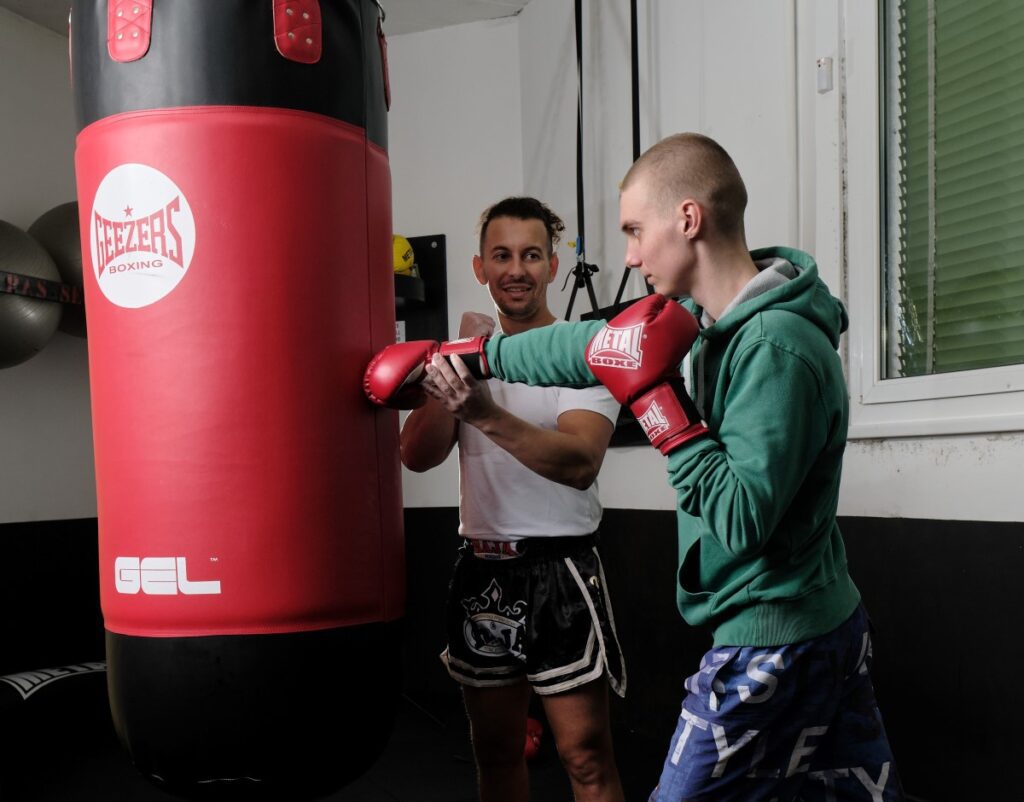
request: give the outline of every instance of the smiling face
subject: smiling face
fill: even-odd
[[[692,239],[686,233],[692,229],[693,220],[688,217],[694,210],[689,205],[694,201],[684,201],[674,207],[659,200],[659,194],[653,191],[645,177],[640,176],[625,187],[620,194],[620,226],[627,239],[625,261],[627,267],[639,270],[649,284],[661,295],[672,296],[687,294],[690,289],[696,256]]]
[[[492,218],[487,226],[481,247],[481,254],[474,257],[473,268],[478,281],[487,286],[500,316],[504,318],[502,329],[509,333],[511,328],[518,331],[531,325],[551,323],[552,315],[548,309],[546,297],[547,287],[554,278],[558,268],[558,257],[551,252],[551,240],[543,221],[536,219],[525,220],[505,216]]]

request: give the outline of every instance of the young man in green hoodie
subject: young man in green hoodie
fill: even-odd
[[[472,384],[475,373],[528,384],[581,386],[600,381],[637,416],[653,445],[666,455],[669,480],[678,493],[678,609],[688,624],[710,628],[714,645],[685,684],[687,691],[653,802],[788,800],[903,800],[902,790],[869,675],[871,651],[868,619],[849,573],[836,514],[848,418],[847,389],[836,347],[848,321],[842,303],[828,292],[810,255],[789,248],[746,249],[743,219],[748,194],[733,161],[715,141],[697,134],[678,134],[655,144],[634,163],[621,183],[620,223],[627,240],[626,265],[641,272],[657,293],[632,305],[611,321],[570,324],[517,335],[442,344],[392,356],[384,373],[375,372],[366,390],[380,402],[426,373]]]

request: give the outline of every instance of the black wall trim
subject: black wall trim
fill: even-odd
[[[1024,736],[1018,723],[1024,715],[1024,696],[1016,686],[1016,672],[1024,658],[1024,523],[999,523],[841,517],[853,577],[860,588],[875,628],[873,678],[907,792],[922,802],[1017,802],[1024,797]],[[608,509],[602,527],[602,551],[619,634],[628,661],[629,693],[613,707],[619,761],[628,761],[633,772],[656,779],[677,716],[685,679],[710,643],[706,634],[686,627],[675,609],[676,528],[674,511]],[[0,584],[0,674],[103,659],[103,633],[98,601],[96,519],[0,524],[1,579]],[[458,512],[454,507],[405,509],[409,597],[403,644],[404,695],[436,717],[451,722],[463,717],[457,685],[447,675],[437,657],[444,645],[443,610],[457,545]]]
[[[97,520],[90,518],[54,521],[0,524],[0,675],[104,659],[102,623],[99,604]]]
[[[907,793],[918,802],[1017,802],[1024,797],[1024,735],[1017,723],[1024,715],[1024,695],[1016,689],[1014,671],[1024,660],[1024,524],[840,517],[852,572],[875,626],[873,679]],[[626,700],[613,706],[618,759],[656,780],[678,712],[685,677],[695,670],[711,639],[685,625],[675,609],[676,524],[674,511],[607,509],[602,526],[602,552],[619,633],[628,662],[629,690]],[[454,684],[438,665],[437,654],[444,645],[441,616],[456,545],[457,509],[425,508],[405,510],[409,565],[409,636],[406,656],[408,693],[429,705],[458,696]]]
[[[874,625],[875,666],[873,675],[882,712],[908,792],[926,801],[982,800],[997,802],[1024,799],[1024,734],[1018,724],[1024,712],[1024,696],[1016,686],[1015,670],[1024,660],[1024,523],[973,522],[841,517],[851,573],[861,590]]]

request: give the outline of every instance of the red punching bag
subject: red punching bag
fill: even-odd
[[[405,599],[396,418],[370,408],[361,394],[361,373],[373,353],[394,339],[390,177],[386,147],[387,75],[379,6],[366,0],[75,0],[72,13],[72,77],[79,127],[76,151],[98,501],[100,575],[112,714],[120,737],[140,771],[179,791],[254,786],[288,799],[330,791],[362,773],[379,754],[391,731],[400,681],[399,622]]]

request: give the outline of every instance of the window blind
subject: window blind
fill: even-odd
[[[1024,363],[1024,4],[1014,0],[884,0],[886,57],[885,76],[887,251],[884,257],[886,297],[886,377],[916,376]]]

